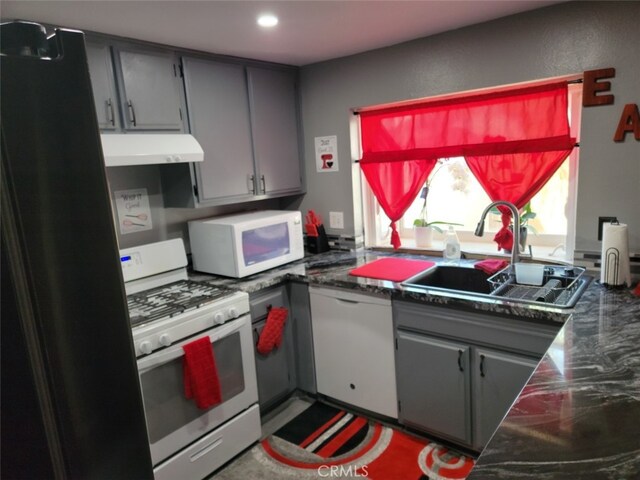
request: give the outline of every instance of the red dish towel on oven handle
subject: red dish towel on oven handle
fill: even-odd
[[[274,347],[280,347],[282,340],[284,326],[286,322],[288,314],[288,309],[284,307],[272,307],[269,311],[265,325],[260,335],[257,346],[257,351],[262,355],[267,355],[272,351]]]
[[[209,337],[205,336],[183,346],[184,355],[183,366],[184,394],[187,399],[195,399],[196,405],[201,409],[207,409],[222,402],[221,390],[220,383],[213,353],[212,345]]]

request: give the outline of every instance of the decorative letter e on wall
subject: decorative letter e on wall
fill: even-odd
[[[611,82],[607,81],[598,81],[603,79],[615,77],[615,68],[602,69],[586,71],[583,74],[583,107],[610,105],[614,103],[614,94],[598,95],[598,92],[609,92],[611,88]],[[626,104],[624,108],[615,133],[613,139],[616,142],[624,142],[627,131],[633,133],[635,140],[640,141],[640,114],[637,104]]]

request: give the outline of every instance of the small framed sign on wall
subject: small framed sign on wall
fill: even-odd
[[[128,234],[152,229],[152,220],[148,194],[146,188],[117,191],[114,192],[120,235]]]
[[[339,164],[337,150],[337,136],[333,135],[334,136],[315,137],[316,171],[322,173],[335,172],[339,171]]]

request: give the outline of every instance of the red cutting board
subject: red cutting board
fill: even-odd
[[[376,260],[355,269],[349,272],[350,275],[371,278],[393,281],[396,282],[403,281],[414,275],[435,265],[435,263],[430,261],[416,260],[389,257]]]

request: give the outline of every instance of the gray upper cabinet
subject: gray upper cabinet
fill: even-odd
[[[148,132],[159,131],[169,133],[176,133],[184,131],[184,123],[182,117],[182,84],[176,56],[173,51],[140,47],[99,37],[90,37],[87,42],[87,54],[98,123],[101,131],[125,131]]]
[[[121,73],[122,85],[121,105],[125,120],[125,128],[129,130],[166,130],[180,131],[184,127],[181,116],[180,87],[180,81],[177,60],[173,52],[146,50],[134,48],[129,49],[121,48],[116,51]]]
[[[189,128],[204,150],[204,161],[188,169],[181,165],[167,166],[162,173],[165,205],[171,207],[202,207],[260,200],[302,192],[302,181],[298,137],[296,73],[292,68],[246,65],[239,62],[219,61],[202,56],[183,56],[182,61]]]
[[[120,124],[119,120],[115,81],[113,70],[112,56],[110,46],[103,44],[87,42],[86,47],[90,74],[98,123],[100,129],[105,130],[114,130],[118,128]]]
[[[198,202],[203,203],[214,203],[222,199],[240,201],[254,197],[256,187],[245,70],[243,65],[222,63],[194,58],[182,57],[190,130],[204,150],[204,161],[195,167],[196,179],[198,187]]]
[[[295,72],[287,70],[278,70],[265,68],[249,67],[247,71],[248,77],[253,139],[260,193],[270,195],[278,193],[300,191],[302,183],[300,170],[297,131],[296,86]]]

